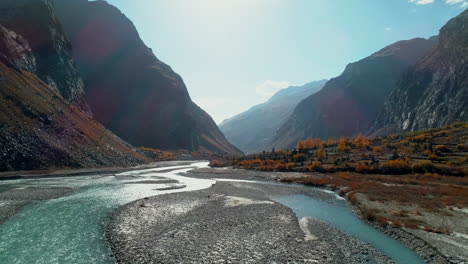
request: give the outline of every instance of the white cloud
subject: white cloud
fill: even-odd
[[[464,8],[468,7],[468,1],[464,0],[445,0],[445,3],[451,5],[458,5],[462,8]]]
[[[430,4],[434,3],[435,0],[409,0],[409,2],[414,3],[418,5],[423,5]]]
[[[464,0],[446,0],[445,2],[448,4],[453,5],[454,4],[458,4],[464,2]]]
[[[264,82],[263,83],[256,86],[256,92],[263,97],[267,97],[268,98],[280,90],[286,88],[290,86],[290,83],[285,81],[274,81],[268,80]]]
[[[393,29],[391,27],[387,27],[383,30],[387,31],[391,31]]]

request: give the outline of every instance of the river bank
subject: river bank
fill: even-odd
[[[105,223],[105,234],[116,260],[121,263],[146,262],[163,259],[166,263],[199,259],[211,262],[229,257],[233,263],[240,259],[244,262],[296,262],[337,263],[344,258],[349,263],[391,263],[389,259],[367,244],[317,219],[296,219],[297,212],[275,200],[279,196],[302,195],[322,201],[333,206],[344,203],[341,197],[330,191],[293,184],[278,184],[274,181],[282,177],[301,177],[303,173],[278,173],[225,169],[203,168],[189,171],[191,162],[172,162],[157,165],[153,168],[128,169],[124,172],[109,175],[97,173],[81,177],[27,178],[16,181],[0,181],[0,213],[10,217],[22,209],[26,211],[14,218],[18,223],[10,221],[7,226],[0,225],[1,236],[24,240],[20,249],[7,239],[0,243],[0,252],[9,254],[3,259],[7,261],[21,257],[33,249],[38,256],[46,260],[41,249],[44,245],[28,238],[32,230],[21,226],[25,224],[33,228],[39,222],[58,230],[46,233],[48,244],[53,241],[54,247],[67,247],[48,252],[58,259],[77,254],[75,247],[81,247],[80,252],[89,252],[92,247],[94,254],[75,255],[83,263],[113,263],[106,256],[108,250],[100,234]],[[428,263],[447,263],[433,247],[417,246]],[[67,240],[68,235],[77,236],[76,227],[82,228],[84,224],[90,227],[72,241]],[[421,240],[415,237],[409,237],[407,245],[421,245]],[[44,229],[34,230],[34,237],[44,236]],[[186,173],[187,177],[177,176],[177,172]],[[83,206],[70,208],[70,203]],[[405,241],[401,235],[395,238]],[[10,206],[13,200],[17,206]],[[28,203],[35,203],[25,209]],[[75,227],[69,230],[72,223]],[[40,217],[34,216],[41,212]]]
[[[294,193],[308,193],[332,203],[337,199],[333,195],[322,192],[310,192],[300,187],[293,190],[289,187],[241,182],[219,182],[210,188],[194,192],[187,192],[151,197],[128,204],[116,211],[106,229],[106,235],[118,263],[214,263],[218,262],[229,263],[284,263],[297,262],[320,263],[343,263],[343,258],[348,263],[393,263],[389,259],[370,246],[328,225],[314,219],[302,220],[300,225],[292,210],[271,200],[271,195],[288,195]]]
[[[157,215],[172,214],[179,214],[177,218],[204,219],[202,222],[210,223],[209,211],[224,211],[230,197],[240,197],[243,202],[248,201],[248,206],[239,207],[247,211],[243,213],[239,208],[240,219],[252,217],[252,210],[257,215],[258,208],[249,208],[249,206],[272,207],[270,214],[275,215],[276,210],[273,205],[266,206],[264,201],[271,202],[272,194],[276,196],[298,194],[319,197],[332,203],[337,200],[337,195],[333,192],[297,185],[254,184],[249,181],[262,181],[268,183],[273,183],[281,177],[302,177],[303,173],[277,173],[253,171],[224,168],[220,169],[203,168],[188,172],[187,176],[202,179],[218,179],[216,185],[198,193],[182,193],[175,195],[161,203],[162,196],[152,197],[126,205],[113,214],[111,222],[106,226],[106,233],[117,260],[122,263],[128,263],[132,258],[148,260],[161,258],[172,261],[163,254],[157,253],[150,255],[144,252],[165,252],[156,245],[169,243],[162,236],[170,236],[176,244],[183,245],[185,240],[193,238],[192,233],[202,237],[204,232],[198,232],[196,223],[188,224],[191,226],[195,225],[195,231],[189,228],[182,236],[177,230],[172,230],[172,235],[167,235],[165,230],[167,226],[175,226],[170,220],[162,218],[157,219]],[[433,247],[429,246],[419,238],[412,236],[405,244],[418,250],[418,254],[422,256],[427,263],[450,263]],[[299,232],[304,240],[308,232],[314,237],[319,237],[324,234],[315,233],[321,228],[313,228],[325,224],[319,221],[312,221],[313,225],[309,226],[306,231],[296,224],[295,232]],[[333,256],[347,256],[347,260],[354,256],[359,256],[359,252],[369,252],[368,250],[338,249],[337,243],[333,245],[335,249]],[[194,206],[180,211],[180,206],[171,206],[172,202],[180,200],[198,201]],[[204,231],[213,229],[222,233],[225,225],[217,222],[219,226],[208,224],[204,227]],[[370,258],[376,263],[383,263],[390,260],[377,257],[378,251],[376,255],[372,253]],[[226,215],[221,219],[231,219],[227,226],[236,225],[236,218],[230,215]],[[329,238],[342,236],[330,231],[330,235],[323,246],[333,244]],[[321,259],[319,255],[312,259],[321,262],[327,262],[333,263],[333,259]],[[393,237],[398,238],[408,237],[407,233],[401,230],[401,236],[395,236],[396,232],[393,232]],[[264,227],[275,228],[275,223],[265,222]],[[292,258],[293,262],[300,260],[303,256],[299,252],[296,259]],[[355,263],[361,263],[364,259],[354,259]],[[189,194],[191,198],[183,198]],[[157,211],[162,209],[164,213]],[[147,219],[153,219],[149,223]],[[345,243],[348,245],[357,243]],[[210,255],[206,251],[204,255]],[[214,260],[207,256],[208,260]],[[176,233],[178,238],[174,239]],[[306,250],[310,250],[310,245]]]

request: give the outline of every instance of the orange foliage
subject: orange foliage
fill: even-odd
[[[359,134],[356,138],[354,142],[354,144],[357,146],[355,147],[362,148],[367,148],[370,144],[369,140],[367,140],[360,132]]]
[[[312,138],[308,138],[305,140],[299,140],[297,146],[298,149],[311,149],[323,146],[323,142],[321,139],[317,138],[311,139]]]
[[[381,169],[383,173],[396,174],[403,174],[408,173],[412,170],[411,169],[409,165],[406,161],[402,160],[392,160],[382,164],[380,168]]]
[[[346,141],[345,137],[341,137],[337,146],[337,152],[342,153],[344,153],[346,149]]]

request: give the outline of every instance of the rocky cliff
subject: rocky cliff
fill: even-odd
[[[152,51],[144,44],[132,22],[115,7],[104,1],[72,0],[55,0],[57,11],[73,47],[73,55],[84,79],[86,98],[96,119],[110,130],[133,145],[166,149],[183,149],[216,152],[241,153],[227,141],[210,116],[192,102],[182,78],[167,65],[156,58]]]
[[[0,29],[2,36],[2,43],[0,47],[1,58],[4,63],[19,70],[25,70],[35,74],[49,85],[59,91],[62,96],[80,106],[82,110],[88,111],[87,104],[83,101],[84,89],[83,82],[75,66],[75,63],[71,55],[71,46],[66,38],[61,25],[55,14],[53,3],[49,0],[2,0],[0,3]],[[16,38],[23,44],[20,46],[27,50],[18,50],[14,48]],[[25,53],[29,57],[22,57]]]
[[[309,83],[303,86],[295,86],[289,87],[278,92],[265,103],[257,105],[242,113],[224,121],[220,124],[220,128],[229,141],[239,148],[245,153],[251,153],[260,152],[264,150],[271,150],[271,142],[277,131],[285,121],[291,114],[299,102],[320,90],[327,80],[322,80]]]
[[[0,171],[17,170],[31,170],[57,168],[81,168],[123,166],[129,166],[149,162],[147,158],[140,154],[132,147],[114,135],[66,100],[54,89],[50,87],[36,76],[26,72],[22,73],[0,62]]]
[[[468,9],[461,14],[451,20],[440,30],[439,43],[413,67],[404,74],[396,90],[392,92],[386,102],[383,110],[373,128],[373,132],[377,132],[391,128],[398,130],[412,131],[427,128],[439,127],[457,121],[468,121]]]
[[[128,166],[149,162],[149,160],[132,147],[114,135],[92,119],[87,112],[81,110],[88,110],[83,100],[83,82],[76,69],[70,51],[70,46],[55,15],[51,2],[36,0],[1,0],[0,5],[0,171],[11,170],[31,170],[57,168]]]
[[[405,71],[435,45],[436,38],[427,39],[417,38],[410,40],[397,42],[388,46],[366,58],[354,63],[349,64],[340,76],[332,79],[323,87],[321,91],[303,100],[296,108],[291,116],[277,132],[272,147],[293,147],[300,138],[315,137],[323,138],[355,135],[360,132],[366,132],[374,122],[386,98],[396,87],[401,74]]]

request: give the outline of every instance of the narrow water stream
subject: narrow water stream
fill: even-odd
[[[145,197],[176,192],[194,191],[209,188],[216,180],[195,179],[178,175],[194,168],[207,166],[206,162],[183,166],[176,166],[153,169],[137,170],[119,174],[115,176],[88,176],[8,181],[0,182],[0,190],[6,190],[11,185],[28,187],[35,186],[59,186],[80,188],[78,192],[62,198],[30,204],[24,208],[15,216],[0,226],[0,263],[106,263],[113,263],[102,229],[104,222],[112,211],[125,204]],[[372,245],[399,263],[423,263],[421,259],[397,241],[372,228],[353,215],[346,203],[330,204],[307,196],[294,195],[276,198],[278,202],[293,209],[299,219],[307,216],[323,221]],[[178,183],[156,183],[168,179],[174,180]],[[151,180],[151,183],[137,184],[144,180]]]
[[[304,195],[291,195],[287,196],[278,197],[274,200],[292,209],[295,213],[298,219],[302,219],[304,217],[308,217],[319,220],[351,235],[358,239],[367,243],[373,246],[384,254],[391,258],[397,263],[406,264],[414,264],[425,263],[422,259],[412,251],[406,247],[400,242],[373,228],[355,216],[345,201],[331,204],[327,202]]]

